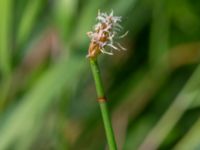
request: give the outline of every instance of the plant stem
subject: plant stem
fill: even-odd
[[[100,74],[100,70],[96,59],[94,59],[90,58],[90,64],[93,76],[95,83],[98,99],[98,100],[100,107],[103,120],[105,130],[106,134],[107,140],[109,147],[110,150],[117,150],[117,146],[115,140],[114,134],[111,122],[108,109],[106,100],[103,85],[102,80]]]

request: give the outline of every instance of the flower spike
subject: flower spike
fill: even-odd
[[[114,13],[113,10],[110,12],[110,14],[100,12],[100,10],[98,10],[98,14],[96,18],[97,22],[98,23],[94,26],[93,31],[88,32],[87,34],[91,41],[89,48],[87,57],[91,58],[95,58],[101,53],[111,55],[113,55],[113,53],[111,50],[110,52],[106,51],[106,47],[109,47],[115,50],[127,50],[117,42],[114,41],[117,39],[118,39],[122,38],[128,34],[128,32],[120,36],[118,36],[118,32],[122,30],[122,26],[120,25],[121,19],[121,17],[119,16],[113,16]]]

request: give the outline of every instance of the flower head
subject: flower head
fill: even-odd
[[[120,32],[122,28],[120,24],[119,24],[121,21],[121,17],[117,16],[113,16],[113,10],[110,14],[104,13],[100,13],[102,12],[98,11],[97,21],[98,21],[96,25],[94,27],[93,31],[88,32],[87,34],[91,41],[89,48],[87,57],[93,58],[98,56],[101,53],[112,55],[113,55],[112,49],[113,50],[126,50],[122,45],[121,47],[120,43],[116,42],[116,39],[123,38],[127,33],[127,31],[124,35],[120,36],[119,37],[118,32]],[[111,48],[110,51],[106,51],[106,47],[110,47]]]

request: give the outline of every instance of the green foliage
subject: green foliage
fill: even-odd
[[[62,149],[83,150],[101,150],[106,148],[106,139],[96,97],[95,89],[88,62],[86,58],[89,41],[86,34],[93,26],[98,9],[109,12],[113,9],[115,14],[122,16],[123,20],[124,32],[129,31],[129,35],[122,40],[122,45],[128,49],[127,51],[115,52],[114,56],[101,55],[99,61],[106,93],[108,97],[117,143],[119,149],[130,150],[136,149],[145,150],[153,150],[157,149],[166,150],[170,149],[179,150],[195,150],[200,148],[199,140],[200,90],[199,62],[200,58],[200,1],[196,0],[109,0],[96,1],[92,0],[57,0],[43,1],[37,0],[31,1],[19,0],[15,1],[7,0],[0,0],[0,7],[0,134],[0,150],[14,149],[21,150],[35,149],[40,150],[49,149],[58,150]]]
[[[8,76],[10,72],[10,67],[11,63],[10,59],[10,51],[11,47],[9,41],[11,40],[10,36],[11,32],[11,27],[12,21],[11,23],[12,14],[11,16],[12,6],[12,1],[10,0],[6,1],[0,1],[0,10],[1,15],[0,24],[0,68],[2,76],[3,77]]]

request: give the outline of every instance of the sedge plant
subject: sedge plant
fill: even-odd
[[[122,36],[118,36],[118,32],[122,29],[121,25],[119,24],[121,21],[121,17],[115,16],[113,16],[113,11],[109,14],[105,13],[101,13],[99,10],[96,20],[97,18],[97,23],[94,27],[93,31],[88,32],[87,34],[89,37],[91,41],[89,46],[87,58],[89,59],[90,64],[93,76],[95,83],[97,95],[98,102],[100,106],[103,121],[107,139],[108,145],[110,150],[117,150],[117,147],[113,130],[109,112],[107,104],[107,100],[105,94],[101,76],[100,74],[100,70],[97,59],[100,54],[104,54],[113,55],[113,50],[127,50],[119,43],[115,40],[124,37],[127,33],[123,34]],[[108,52],[108,47],[110,48]]]

